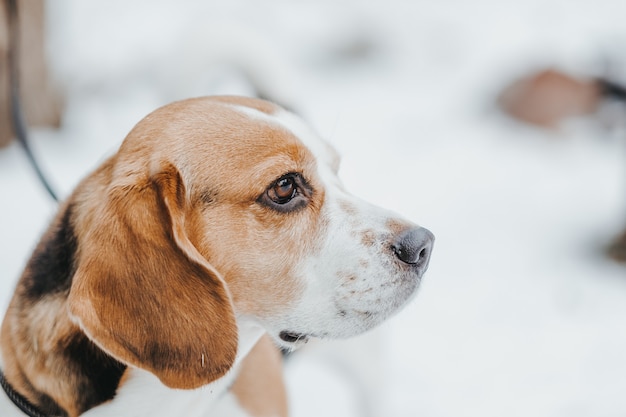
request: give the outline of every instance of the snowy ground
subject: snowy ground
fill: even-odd
[[[65,196],[81,177],[117,147],[132,125],[155,107],[178,98],[206,94],[250,91],[240,76],[242,66],[253,73],[269,93],[300,110],[345,155],[341,175],[352,192],[405,215],[433,231],[437,238],[430,269],[415,302],[366,339],[314,348],[291,359],[287,368],[294,417],[326,416],[471,417],[529,416],[538,417],[618,417],[626,414],[626,268],[603,258],[602,248],[626,226],[626,137],[583,122],[570,123],[559,132],[547,133],[512,123],[493,110],[491,102],[500,85],[529,68],[549,64],[590,73],[601,71],[604,59],[619,64],[626,62],[626,3],[618,0],[571,1],[553,0],[322,1],[302,2],[237,0],[228,2],[121,0],[102,2],[56,0],[49,9],[52,62],[69,100],[63,126],[59,131],[34,130],[34,146],[57,189]],[[26,258],[55,209],[34,178],[18,146],[0,150],[0,307],[3,311]],[[364,392],[370,403],[360,407]]]

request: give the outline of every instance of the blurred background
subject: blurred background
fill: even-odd
[[[114,0],[105,1],[57,0],[46,2],[45,35],[51,76],[65,100],[59,128],[36,128],[31,131],[33,148],[56,190],[63,198],[96,165],[114,152],[133,125],[153,109],[176,99],[207,94],[261,94],[298,111],[344,155],[340,175],[352,193],[398,212],[433,231],[437,238],[430,267],[417,297],[405,310],[371,334],[350,341],[313,344],[287,361],[287,377],[293,416],[503,417],[614,417],[626,415],[626,265],[606,256],[606,250],[626,229],[626,135],[624,109],[617,103],[604,103],[587,116],[570,118],[547,129],[513,120],[496,106],[497,97],[512,82],[542,68],[554,68],[585,80],[600,76],[626,81],[626,3],[620,0],[504,0],[268,1]],[[23,266],[56,208],[39,184],[15,140],[0,150],[0,310],[4,311]]]

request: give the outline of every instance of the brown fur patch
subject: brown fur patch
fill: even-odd
[[[404,231],[411,227],[404,222],[402,222],[394,219],[390,219],[386,222],[386,226],[389,230],[394,236],[399,234]]]
[[[355,216],[358,212],[356,205],[346,200],[339,200],[339,205],[340,209],[344,211],[346,213],[351,216]]]
[[[286,417],[288,413],[287,397],[282,375],[282,359],[280,353],[268,336],[263,336],[242,363],[238,378],[231,389],[244,409],[256,417]]]
[[[375,245],[377,240],[376,232],[375,231],[370,229],[367,229],[361,232],[361,243],[366,247],[371,247]]]

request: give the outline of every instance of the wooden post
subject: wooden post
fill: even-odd
[[[19,67],[21,98],[26,121],[29,126],[48,126],[57,127],[60,122],[62,107],[62,101],[59,94],[52,87],[51,79],[46,62],[44,4],[44,0],[17,0],[20,29],[19,34]],[[5,0],[0,0],[0,147],[7,145],[14,136],[11,119],[8,50],[9,46],[8,17]]]

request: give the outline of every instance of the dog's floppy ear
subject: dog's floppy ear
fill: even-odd
[[[95,211],[81,222],[86,225],[80,236],[76,269],[69,296],[69,308],[71,316],[97,345],[122,362],[153,372],[166,386],[183,389],[196,388],[223,376],[233,364],[237,349],[237,327],[230,297],[222,277],[199,253],[189,240],[185,231],[185,188],[179,172],[169,164],[152,176],[131,185],[113,186]]]

